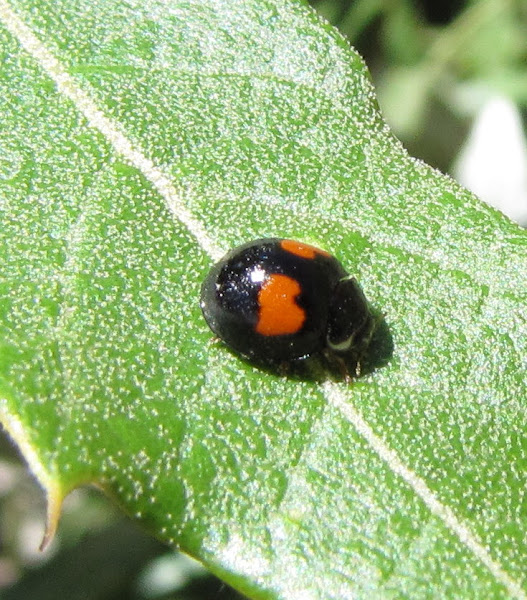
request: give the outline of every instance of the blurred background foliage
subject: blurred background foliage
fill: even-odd
[[[492,186],[498,199],[487,199],[506,212],[502,202],[513,199],[518,211],[517,221],[527,222],[527,154],[523,125],[527,111],[527,1],[521,0],[311,0],[311,4],[349,39],[367,62],[377,91],[381,109],[392,129],[411,154],[446,172],[455,171],[464,184],[478,188],[482,198]],[[0,598],[7,600],[49,599],[94,600],[234,600],[241,597],[192,561],[144,534],[95,490],[79,489],[67,499],[57,538],[45,554],[38,551],[44,520],[44,499],[7,439],[0,437]],[[467,165],[472,165],[472,173],[467,180]]]
[[[392,129],[411,154],[444,171],[450,169],[473,120],[488,101],[497,96],[507,97],[524,112],[527,108],[527,2],[523,0],[444,0],[440,2],[432,0],[313,0],[312,5],[342,32],[365,59],[375,84],[381,109]]]

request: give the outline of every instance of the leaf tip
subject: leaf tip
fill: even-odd
[[[0,423],[18,448],[23,458],[26,462],[30,470],[44,491],[47,504],[47,512],[46,527],[42,541],[39,547],[41,551],[45,550],[53,540],[59,519],[64,495],[62,488],[58,481],[44,465],[39,454],[38,449],[30,438],[27,427],[20,418],[7,409],[6,402],[0,402]]]
[[[45,487],[47,507],[46,514],[46,526],[42,540],[38,550],[45,551],[53,540],[56,532],[61,512],[63,497],[64,497],[58,485],[54,485]]]

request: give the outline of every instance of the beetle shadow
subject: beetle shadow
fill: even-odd
[[[286,377],[295,380],[316,383],[322,383],[327,380],[352,382],[371,374],[389,363],[394,351],[393,337],[382,313],[370,307],[370,312],[372,316],[372,329],[366,340],[355,352],[344,358],[328,352],[280,363],[261,362],[241,356],[228,348],[229,352],[248,365],[259,369],[275,376]]]
[[[371,309],[374,322],[373,329],[370,340],[359,358],[360,370],[360,377],[370,374],[386,366],[390,361],[393,355],[394,349],[393,337],[387,324],[383,313],[375,309]]]

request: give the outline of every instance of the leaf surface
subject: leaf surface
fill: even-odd
[[[461,597],[526,598],[525,409],[527,238],[522,230],[437,172],[408,157],[381,119],[365,67],[344,40],[304,5],[288,0],[207,1],[19,0],[9,5],[0,0],[2,127],[0,131],[0,408],[3,422],[48,493],[51,529],[62,497],[80,483],[95,482],[159,537],[195,556],[251,598]],[[357,277],[375,309],[383,314],[391,346],[384,364],[351,384],[298,381],[254,369],[213,341],[199,310],[199,287],[213,261],[235,245],[264,236],[293,237],[328,249]]]

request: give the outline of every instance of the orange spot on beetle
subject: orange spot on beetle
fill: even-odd
[[[307,244],[302,243],[292,240],[285,239],[280,242],[282,249],[303,258],[314,259],[317,253],[322,255],[329,256],[329,253],[314,246]]]
[[[256,332],[266,336],[293,334],[300,330],[305,320],[305,311],[295,303],[295,299],[301,292],[300,284],[295,280],[285,275],[279,274],[271,274],[264,282],[258,294],[258,301],[260,309]]]

